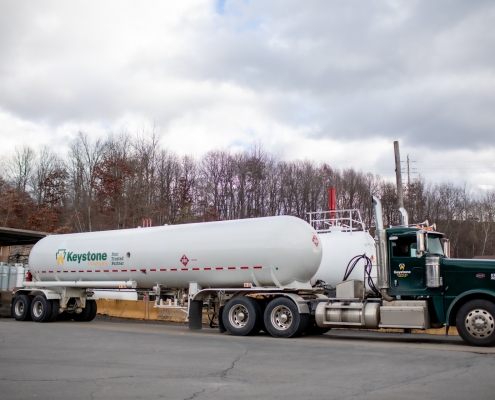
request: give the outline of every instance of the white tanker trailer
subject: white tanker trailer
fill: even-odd
[[[221,327],[233,332],[250,332],[263,328],[262,309],[278,306],[273,329],[264,328],[275,336],[290,336],[303,331],[321,333],[329,328],[318,328],[305,299],[324,298],[321,286],[314,287],[317,281],[335,286],[341,280],[347,262],[353,256],[367,250],[373,252],[375,247],[367,249],[361,246],[362,237],[368,239],[369,233],[352,228],[352,220],[341,218],[311,220],[312,225],[292,216],[273,217],[85,233],[48,236],[37,243],[30,253],[29,263],[32,280],[23,282],[24,287],[15,289],[11,312],[17,320],[33,319],[38,322],[53,321],[58,318],[69,318],[79,321],[91,321],[96,315],[95,291],[100,294],[98,289],[133,288],[155,294],[155,307],[181,308],[188,311],[190,328],[200,328],[203,303],[209,303],[211,312]],[[329,251],[322,263],[322,241],[326,241]],[[225,305],[239,304],[224,316]],[[282,310],[290,311],[291,317],[286,317]],[[253,297],[264,298],[263,302],[255,301]],[[362,268],[353,275],[362,276]],[[292,324],[294,329],[284,332]],[[258,315],[254,320],[247,315]],[[331,238],[338,244],[332,246]],[[299,322],[291,324],[294,318]],[[322,223],[325,227],[317,229]]]

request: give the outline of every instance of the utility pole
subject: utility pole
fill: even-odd
[[[394,141],[395,164],[396,178],[397,184],[398,206],[400,208],[404,208],[403,191],[402,178],[401,169],[401,165],[399,149],[399,143],[398,141]]]

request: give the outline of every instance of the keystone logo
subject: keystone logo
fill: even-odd
[[[107,253],[92,253],[89,251],[86,253],[78,253],[68,252],[64,249],[59,249],[56,254],[57,265],[64,265],[65,261],[77,262],[79,264],[83,261],[107,261]]]
[[[66,253],[65,249],[61,249],[56,252],[56,259],[57,265],[64,265],[64,261],[65,259]]]
[[[399,267],[399,268],[402,272],[405,268],[405,265],[404,264],[400,264]]]

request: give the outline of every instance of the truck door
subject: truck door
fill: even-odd
[[[389,244],[390,289],[396,292],[396,295],[419,294],[418,291],[422,291],[426,289],[425,265],[424,258],[418,258],[416,255],[416,235],[395,235],[390,237]]]

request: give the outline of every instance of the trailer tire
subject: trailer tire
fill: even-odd
[[[96,318],[97,310],[97,304],[95,300],[87,300],[87,306],[89,302],[91,309],[88,316],[86,320],[88,322],[94,320],[95,316]]]
[[[257,301],[249,297],[236,297],[229,300],[224,307],[222,315],[222,321],[227,331],[233,335],[242,336],[252,335],[258,333],[261,327],[261,317],[262,319],[261,309]]]
[[[475,346],[491,346],[495,345],[495,304],[487,300],[477,299],[479,300],[472,300],[463,305],[459,310],[456,317],[456,327],[462,339],[470,345]]]
[[[32,298],[27,295],[20,295],[13,299],[11,310],[11,314],[15,320],[20,321],[27,321],[31,320],[31,308]]]
[[[303,333],[308,325],[309,319],[309,314],[300,314],[296,304],[290,299],[283,297],[279,297],[271,301],[266,307],[264,315],[264,322],[268,333],[274,337],[279,338],[288,338],[297,336]]]
[[[51,322],[53,322],[57,320],[59,314],[60,302],[58,299],[54,299],[56,300],[51,300],[51,305],[52,309],[51,316],[49,320]]]
[[[33,300],[31,304],[31,317],[34,322],[49,322],[52,315],[52,303],[43,296],[38,294]]]
[[[95,318],[97,309],[96,302],[95,300],[86,300],[86,305],[85,307],[80,314],[73,313],[73,317],[74,321],[81,322],[87,322],[91,321]]]

